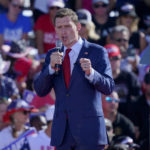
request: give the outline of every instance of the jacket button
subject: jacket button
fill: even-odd
[[[69,95],[70,94],[66,94],[67,98]]]

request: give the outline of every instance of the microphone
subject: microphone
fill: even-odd
[[[56,43],[56,51],[60,52],[61,46],[62,48],[62,44],[61,40],[57,40]],[[58,64],[56,64],[55,67],[55,74],[58,75],[60,69],[60,65]]]

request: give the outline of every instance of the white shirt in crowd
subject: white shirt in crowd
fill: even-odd
[[[54,150],[54,148],[55,147],[51,146],[50,145],[51,138],[46,134],[44,130],[40,130],[42,131],[39,131],[39,133],[35,135],[33,135],[29,137],[28,136],[28,141],[30,148],[30,150]]]
[[[14,147],[10,149],[15,150],[13,149],[17,150],[20,149],[24,143],[24,138],[23,138],[19,140],[18,139],[13,137],[12,134],[12,128],[13,127],[9,126],[5,128],[0,132],[0,150],[1,150],[6,147],[10,145],[11,143],[11,146],[9,147]],[[23,134],[23,131],[19,132],[18,133],[19,136]],[[18,142],[15,142],[16,141]],[[12,144],[13,143],[15,144]]]

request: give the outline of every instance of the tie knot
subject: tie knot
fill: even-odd
[[[66,49],[66,54],[68,55],[71,50],[72,49]]]

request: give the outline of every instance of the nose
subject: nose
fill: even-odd
[[[63,26],[61,33],[62,31],[62,34],[65,34],[66,32],[66,30]]]

